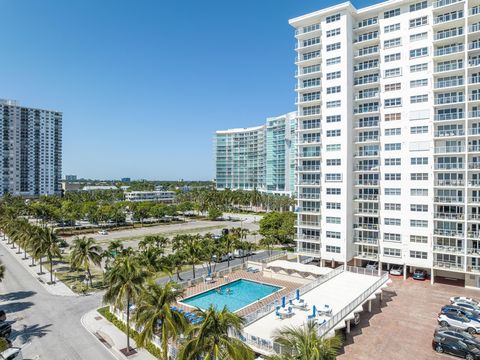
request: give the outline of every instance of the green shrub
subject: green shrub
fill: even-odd
[[[9,345],[6,339],[2,337],[0,337],[0,352],[2,352],[8,349],[9,347]]]
[[[125,323],[117,318],[116,316],[109,311],[109,307],[105,306],[96,310],[103,316],[120,330],[126,334],[127,331],[127,327]],[[150,341],[147,341],[144,348],[151,354],[157,358],[160,358],[161,354],[160,349]],[[138,339],[139,333],[135,330],[131,328],[130,333],[131,337],[138,343]]]

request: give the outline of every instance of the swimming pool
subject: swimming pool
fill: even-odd
[[[278,291],[282,288],[280,287],[243,279],[240,279],[191,297],[184,299],[182,303],[205,310],[212,304],[218,309],[222,309],[225,305],[230,311],[234,312]]]

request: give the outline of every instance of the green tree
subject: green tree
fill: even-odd
[[[193,279],[195,279],[196,275],[196,270],[195,265],[202,260],[204,255],[199,236],[195,235],[186,234],[184,235],[179,235],[175,236],[173,244],[173,249],[174,251],[182,253],[184,258],[192,267]]]
[[[219,208],[215,207],[210,207],[208,210],[208,218],[211,220],[216,220],[220,218],[223,214],[221,210]]]
[[[270,235],[266,235],[266,236],[262,238],[259,242],[260,245],[263,246],[267,247],[268,252],[270,257],[272,254],[272,247],[277,244],[277,240],[274,236]]]
[[[309,321],[306,325],[298,327],[286,327],[276,331],[273,336],[273,340],[282,346],[282,355],[269,357],[268,360],[335,360],[341,345],[341,339],[337,336],[327,338],[319,336],[318,331],[318,327],[313,321]]]
[[[71,264],[74,268],[83,268],[88,275],[88,280],[91,286],[93,285],[93,281],[90,266],[91,263],[100,267],[102,255],[101,257],[102,249],[96,242],[93,238],[83,236],[82,238],[78,238],[73,241],[72,250],[70,254],[70,258]]]
[[[59,239],[54,229],[50,228],[45,228],[40,231],[41,244],[41,248],[43,251],[43,255],[47,257],[50,265],[50,283],[53,283],[53,260],[56,258],[61,258],[61,253],[60,249],[58,245]]]
[[[264,236],[271,236],[275,238],[277,243],[287,245],[292,244],[295,233],[294,222],[295,224],[295,214],[290,212],[272,212],[265,215],[260,221],[260,234]]]
[[[104,274],[104,281],[107,287],[106,293],[104,295],[103,302],[111,304],[117,308],[122,310],[126,309],[127,335],[127,352],[130,352],[130,306],[133,300],[137,299],[144,289],[144,284],[150,273],[141,266],[136,258],[128,256],[120,256],[115,259],[114,265]]]
[[[230,332],[240,333],[244,325],[244,319],[238,315],[231,312],[225,307],[221,311],[217,311],[213,305],[209,305],[211,306],[205,311],[198,309],[194,311],[195,315],[203,319],[200,323],[192,326],[188,334],[188,339],[180,350],[177,359],[180,360],[196,360],[200,358],[207,360],[221,360],[225,359],[234,360],[254,360],[254,354],[247,345],[235,337],[229,337]]]
[[[171,309],[172,305],[176,303],[177,297],[182,296],[183,292],[178,285],[172,282],[168,282],[163,286],[150,281],[143,292],[142,291],[136,303],[137,305],[135,320],[136,325],[142,327],[142,329],[137,340],[138,347],[144,347],[154,334],[161,338],[161,360],[168,360],[168,345],[169,341],[175,341],[181,333],[187,329],[188,324],[185,317],[178,312]]]

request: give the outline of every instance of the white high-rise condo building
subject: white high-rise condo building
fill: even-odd
[[[441,277],[456,278],[467,286],[480,287],[480,4],[477,0],[405,1],[395,0],[359,9],[345,3],[292,19],[290,23],[296,30],[298,114],[296,191],[298,196],[297,253],[320,258],[323,263],[337,262],[364,265],[368,262],[376,262],[386,270],[392,265],[403,266],[404,272],[419,269],[427,270],[433,280]]]
[[[29,196],[51,195],[60,193],[61,187],[60,183],[62,167],[62,113],[55,111],[44,110],[20,106],[17,102],[10,100],[0,100],[0,167],[2,171],[2,177],[0,183],[0,196],[8,193],[14,195]]]

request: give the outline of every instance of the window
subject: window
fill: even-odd
[[[341,159],[327,159],[327,166],[340,166],[341,164]]]
[[[419,48],[410,50],[410,59],[413,59],[421,57],[428,56],[428,48],[426,47],[421,47],[423,48]]]
[[[326,65],[332,65],[337,64],[341,62],[341,57],[335,57],[331,58],[328,58],[326,61]]]
[[[428,196],[428,189],[410,189],[410,195],[413,196]]]
[[[397,226],[401,226],[401,219],[395,218],[385,218],[384,220],[384,224],[386,225]]]
[[[399,53],[395,53],[393,54],[385,55],[384,57],[384,61],[387,62],[397,61],[401,59],[401,54]]]
[[[428,18],[427,16],[423,16],[423,17],[416,18],[409,21],[409,27],[412,28],[423,26],[428,24]]]
[[[401,242],[401,236],[400,234],[392,233],[384,233],[384,238],[383,236],[384,241],[390,241],[397,242]]]
[[[335,71],[337,72],[331,72],[326,74],[327,81],[328,80],[336,79],[341,77],[341,72],[339,71]]]
[[[334,137],[341,136],[341,131],[340,129],[337,129],[333,130],[327,130],[326,136],[329,137]]]
[[[410,206],[410,210],[413,212],[428,212],[428,205],[418,204],[411,204]]]
[[[386,49],[396,47],[401,45],[401,38],[393,38],[395,39],[385,40],[384,43],[384,49]]]
[[[418,33],[410,35],[410,42],[413,42],[423,40],[428,38],[428,33],[426,32],[420,32],[422,33]]]
[[[313,38],[307,39],[303,41],[303,47],[311,46],[312,45],[319,44],[320,42],[320,37],[315,37]]]
[[[400,15],[400,8],[396,8],[398,9],[395,9],[384,12],[384,17],[385,19],[393,17]]]
[[[321,78],[313,78],[311,79],[303,80],[303,88],[306,88],[315,86],[319,86],[321,83]]]
[[[401,204],[395,203],[385,203],[385,210],[396,211],[400,211],[401,209]]]
[[[401,135],[401,128],[392,128],[390,129],[385,129],[385,136]]]
[[[341,105],[341,101],[339,100],[335,100],[337,101],[329,101],[326,103],[326,107],[329,108],[333,108],[340,107]]]
[[[340,151],[341,149],[341,145],[339,144],[327,144],[326,147],[326,151]]]
[[[400,249],[390,248],[383,248],[384,256],[399,257],[401,257],[401,251]]]
[[[424,181],[428,180],[428,173],[411,173],[410,176],[411,180],[414,181]]]
[[[341,44],[340,42],[336,42],[338,43],[329,44],[326,46],[326,50],[327,52],[336,50],[341,48]]]
[[[428,84],[428,79],[420,79],[418,80],[411,80],[410,83],[410,87],[413,88],[421,87],[429,85]]]
[[[397,181],[401,180],[401,174],[399,173],[385,173],[385,180],[388,181]]]
[[[401,164],[401,158],[387,158],[384,160],[385,166],[400,166]]]
[[[326,33],[326,37],[330,37],[335,36],[340,34],[341,29],[339,28],[334,28],[336,29],[328,30]]]
[[[415,103],[419,103],[428,102],[428,94],[423,94],[421,95],[411,96],[410,99],[410,103],[414,104]]]
[[[385,192],[384,190],[385,195],[392,196],[400,196],[401,194],[401,189],[399,188],[385,188]]]
[[[327,216],[326,219],[326,223],[333,224],[340,224],[341,222],[341,218],[339,217],[333,217]]]
[[[415,72],[427,71],[428,69],[428,63],[423,63],[421,64],[411,65],[410,68],[410,72],[414,73]]]
[[[332,87],[327,87],[327,94],[332,94],[341,92],[341,86],[336,86]]]
[[[410,258],[423,259],[427,259],[427,252],[419,251],[415,251],[411,250],[410,253]]]
[[[384,77],[387,78],[398,76],[402,75],[401,74],[401,68],[394,68],[392,69],[386,69],[384,73]]]
[[[397,23],[395,24],[384,26],[384,33],[387,33],[395,31],[400,30],[400,23]]]
[[[340,247],[336,246],[326,245],[326,252],[335,253],[340,253]]]
[[[410,242],[417,243],[427,243],[428,241],[428,237],[426,236],[414,235],[410,235]]]
[[[401,83],[395,83],[391,84],[386,84],[385,87],[385,92],[392,91],[396,91],[401,90]]]
[[[428,227],[428,221],[426,220],[411,219],[410,222],[410,226],[413,227],[420,227],[424,228]]]
[[[428,126],[415,126],[410,128],[410,133],[413,134],[421,134],[428,133]]]
[[[329,23],[337,21],[341,20],[340,19],[340,14],[334,14],[336,15],[331,15],[326,17],[326,22]]]
[[[320,71],[320,65],[318,64],[313,65],[307,66],[302,68],[302,72],[303,74],[307,74],[316,72]],[[320,80],[320,78],[316,78],[318,79],[319,82]]]
[[[303,27],[303,33],[306,33],[321,29],[320,28],[320,23],[315,23],[317,24],[310,25]]]
[[[427,8],[427,1],[424,1],[420,2],[413,4],[410,5],[410,12],[412,12]]]
[[[376,24],[378,23],[378,17],[376,16],[374,17],[361,20],[358,24],[358,28],[360,28]]]
[[[341,188],[327,188],[326,191],[327,195],[340,195],[341,193]]]
[[[341,208],[341,204],[336,202],[327,202],[326,205],[326,209],[333,209],[340,210]]]
[[[385,102],[384,107],[386,108],[397,107],[401,106],[402,103],[401,98],[391,98],[389,99],[385,99]]]
[[[326,231],[326,236],[327,238],[340,239],[341,235],[341,233],[340,232],[330,231]]]
[[[326,122],[329,123],[340,122],[341,120],[341,115],[335,115],[331,116],[327,116],[326,118]]]
[[[401,120],[401,113],[394,113],[390,114],[385,114],[385,121],[394,121]]]
[[[326,176],[325,181],[328,182],[341,182],[342,180],[342,174],[338,173],[327,173]]]
[[[315,50],[317,51],[308,52],[302,55],[301,59],[303,60],[307,60],[319,57],[321,55],[321,51],[319,50]]]

